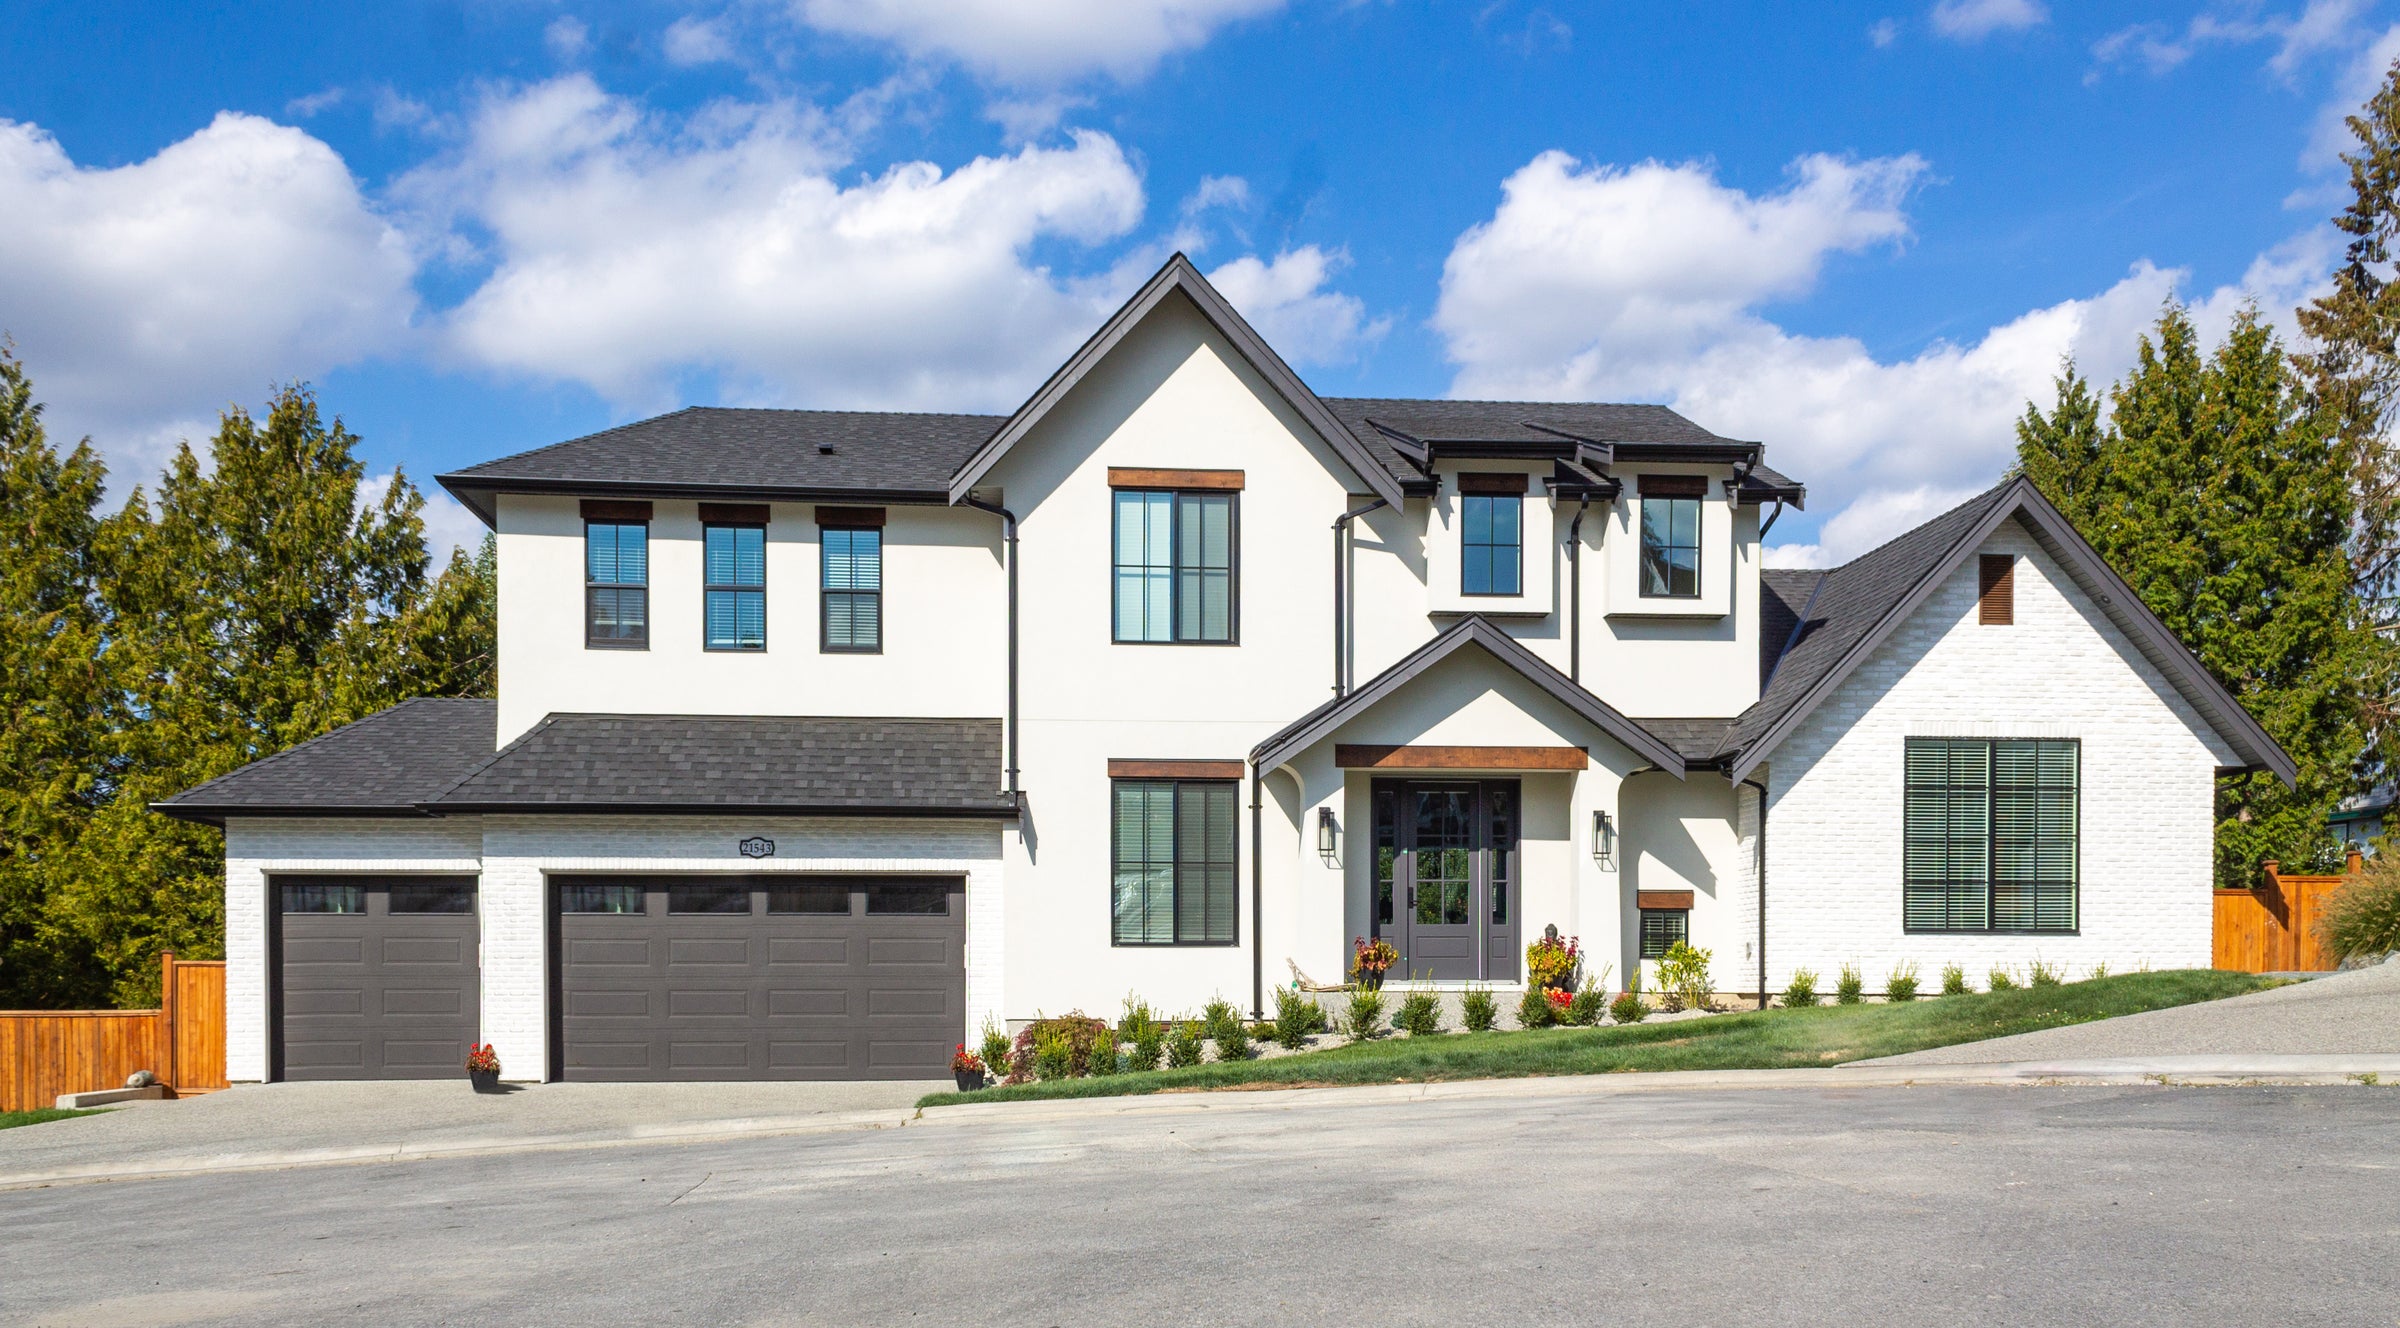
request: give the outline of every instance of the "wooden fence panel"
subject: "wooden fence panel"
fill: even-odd
[[[49,1107],[63,1094],[121,1087],[134,1071],[148,1069],[179,1094],[225,1088],[225,995],[223,962],[180,962],[171,953],[162,957],[162,1005],[159,1009],[123,1011],[0,1011],[0,1112]]]
[[[2285,875],[2274,861],[2263,864],[2264,882],[2250,890],[2214,891],[2212,966],[2221,969],[2254,972],[2328,971],[2337,966],[2317,935],[2317,923],[2326,898],[2345,884],[2350,875]],[[2361,871],[2361,860],[2354,854],[2348,864],[2350,874]]]

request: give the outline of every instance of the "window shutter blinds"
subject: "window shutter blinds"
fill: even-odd
[[[2012,555],[1981,555],[1979,562],[1979,585],[1978,622],[1983,625],[2014,625],[2013,572],[2016,560]]]

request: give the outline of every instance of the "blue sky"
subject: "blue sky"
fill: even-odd
[[[2400,5],[2359,0],[2072,7],[2029,0],[1677,7],[1519,0],[797,0],[606,6],[527,1],[478,5],[0,6],[0,313],[63,435],[92,434],[125,484],[147,481],[177,437],[204,437],[217,410],[303,379],[361,435],[374,470],[416,477],[687,404],[1008,410],[1172,249],[1185,247],[1323,394],[1662,400],[1721,433],[1763,439],[1814,496],[1776,530],[1783,561],[1838,560],[1992,480],[2007,462],[2011,422],[2067,353],[2106,379],[2171,291],[2217,328],[2247,298],[2282,320],[2329,270],[2339,243],[2324,221],[2342,201],[2339,122],[2400,52]],[[438,497],[427,515],[439,538],[468,536],[468,519]]]

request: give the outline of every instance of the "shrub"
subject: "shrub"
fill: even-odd
[[[1171,1068],[1185,1068],[1200,1065],[1204,1059],[1204,1047],[1202,1024],[1188,1019],[1178,1023],[1166,1041],[1167,1065]]]
[[[2337,889],[2324,901],[2317,925],[2320,941],[2339,961],[2366,958],[2400,950],[2400,855],[2385,855],[2370,861],[2362,872]]]
[[[1203,1033],[1213,1042],[1224,1040],[1229,1036],[1238,1034],[1242,1022],[1238,1010],[1221,996],[1213,998],[1203,1007],[1202,1016]]]
[[[1212,1038],[1218,1062],[1243,1061],[1252,1058],[1252,1051],[1245,1025],[1237,1018],[1230,1021]]]
[[[1554,1010],[1544,987],[1528,986],[1516,1009],[1516,1021],[1520,1029],[1539,1029],[1551,1026],[1555,1019]]]
[[[980,1058],[986,1066],[988,1073],[996,1077],[1004,1077],[1009,1073],[1013,1054],[1012,1039],[998,1022],[987,1016],[982,1030]]]
[[[1087,1051],[1086,1073],[1093,1077],[1113,1076],[1119,1072],[1119,1034],[1103,1024]]]
[[[1071,1035],[1064,1029],[1053,1026],[1035,1032],[1033,1075],[1044,1082],[1074,1078],[1074,1055]]]
[[[1970,989],[1964,967],[1956,963],[1945,964],[1942,971],[1941,994],[1947,996],[1968,994]]]
[[[1609,1016],[1616,1023],[1622,1025],[1639,1023],[1648,1017],[1649,1008],[1636,991],[1627,991],[1617,996],[1609,1005]]]
[[[1919,984],[1919,970],[1915,961],[1906,961],[1896,967],[1887,978],[1885,992],[1886,1000],[1892,1002],[1909,1002],[1917,999]]]
[[[1382,1031],[1385,1003],[1380,989],[1367,989],[1361,988],[1350,995],[1342,1024],[1342,1032],[1354,1042],[1373,1039]]]
[[[1572,937],[1562,940],[1547,933],[1526,947],[1526,969],[1529,985],[1546,988],[1572,990],[1581,964],[1581,957],[1578,940]]]
[[[1605,1014],[1608,1003],[1607,994],[1600,984],[1587,978],[1570,1000],[1565,1021],[1577,1027],[1589,1027],[1597,1025]]]
[[[1848,1005],[1863,1003],[1863,977],[1855,964],[1845,963],[1838,972],[1835,998],[1837,1004]]]
[[[1680,941],[1670,946],[1658,962],[1657,976],[1662,1003],[1671,1012],[1687,1009],[1710,1009],[1714,993],[1709,971],[1711,952]]]
[[[1497,1003],[1489,989],[1481,986],[1469,986],[1462,996],[1462,1023],[1468,1032],[1488,1032],[1496,1027],[1498,1015]]]
[[[1393,1026],[1417,1038],[1441,1033],[1441,1010],[1439,997],[1432,992],[1418,991],[1411,993],[1402,1001],[1393,1018]]]
[[[1996,965],[1987,974],[1987,990],[1994,992],[2014,990],[2019,987],[2009,967]]]
[[[1820,999],[1816,990],[1817,974],[1811,969],[1795,969],[1789,977],[1782,998],[1782,1004],[1787,1008],[1804,1008],[1816,1006]]]
[[[1125,1050],[1125,1068],[1129,1071],[1154,1070],[1159,1065],[1169,1030],[1148,1005],[1129,994],[1117,1032]]]
[[[2106,978],[2109,974],[2109,967],[2107,963],[2103,962],[2094,965],[2087,975],[2086,981]]]
[[[1314,1024],[1322,1020],[1322,1012],[1313,999],[1293,988],[1277,988],[1275,993],[1276,1009],[1273,1024],[1273,1036],[1277,1044],[1288,1050],[1297,1050],[1304,1046]]]
[[[2035,988],[2057,987],[2063,984],[2066,974],[2065,966],[2053,966],[2037,957],[2028,965],[2028,986]]]

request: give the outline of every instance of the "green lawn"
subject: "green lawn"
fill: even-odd
[[[0,1129],[33,1125],[82,1116],[101,1114],[102,1109],[72,1109],[39,1108],[25,1111],[0,1112]]]
[[[2206,969],[2120,975],[2047,988],[1924,999],[1916,1002],[1747,1012],[1694,1020],[1597,1028],[1391,1038],[1273,1059],[928,1095],[919,1106],[1233,1088],[1256,1085],[1312,1086],[1644,1071],[1815,1067],[1974,1041],[2242,994],[2280,984],[2254,975]]]

